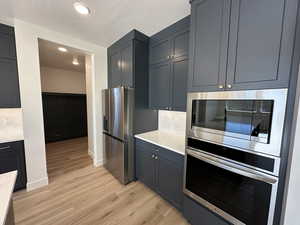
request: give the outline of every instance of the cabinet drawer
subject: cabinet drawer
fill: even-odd
[[[13,142],[0,144],[0,174],[5,173],[16,170],[18,171],[18,174],[14,191],[22,189],[26,187],[27,179],[25,162],[24,147],[23,141],[19,141],[17,142]]]

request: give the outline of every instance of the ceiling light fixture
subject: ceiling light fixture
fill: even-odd
[[[75,2],[73,5],[76,11],[81,14],[84,15],[89,15],[90,13],[90,9],[81,2]]]
[[[76,66],[80,65],[79,64],[78,58],[77,57],[73,57],[73,59],[72,64]]]
[[[58,50],[62,52],[67,52],[68,50],[66,48],[62,47],[58,47]]]

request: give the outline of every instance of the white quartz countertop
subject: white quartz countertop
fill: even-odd
[[[145,141],[159,146],[178,153],[184,155],[185,153],[185,135],[180,135],[169,132],[157,130],[137,135],[134,136],[137,138]]]
[[[13,172],[6,173],[4,174],[0,174],[0,225],[4,225],[8,211],[10,206],[10,202],[14,188],[15,183],[17,175],[17,171],[13,171]]]

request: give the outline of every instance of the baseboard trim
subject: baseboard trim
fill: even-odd
[[[94,156],[94,152],[92,150],[91,152],[89,148],[88,150],[88,154],[93,160]]]
[[[95,162],[94,160],[94,167],[98,167],[103,166],[103,160],[100,160],[98,161]]]
[[[39,180],[31,182],[28,182],[27,185],[27,189],[25,190],[30,191],[43,187],[44,186],[47,186],[49,184],[48,177],[44,177],[46,178],[43,178]]]

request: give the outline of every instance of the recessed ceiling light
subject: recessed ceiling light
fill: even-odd
[[[90,13],[90,9],[82,3],[80,2],[75,2],[73,5],[76,11],[81,14],[84,15],[89,15]]]
[[[62,52],[67,52],[68,50],[66,48],[62,47],[58,47],[58,50]]]
[[[78,66],[79,64],[78,58],[76,57],[74,57],[72,63],[74,65]]]

